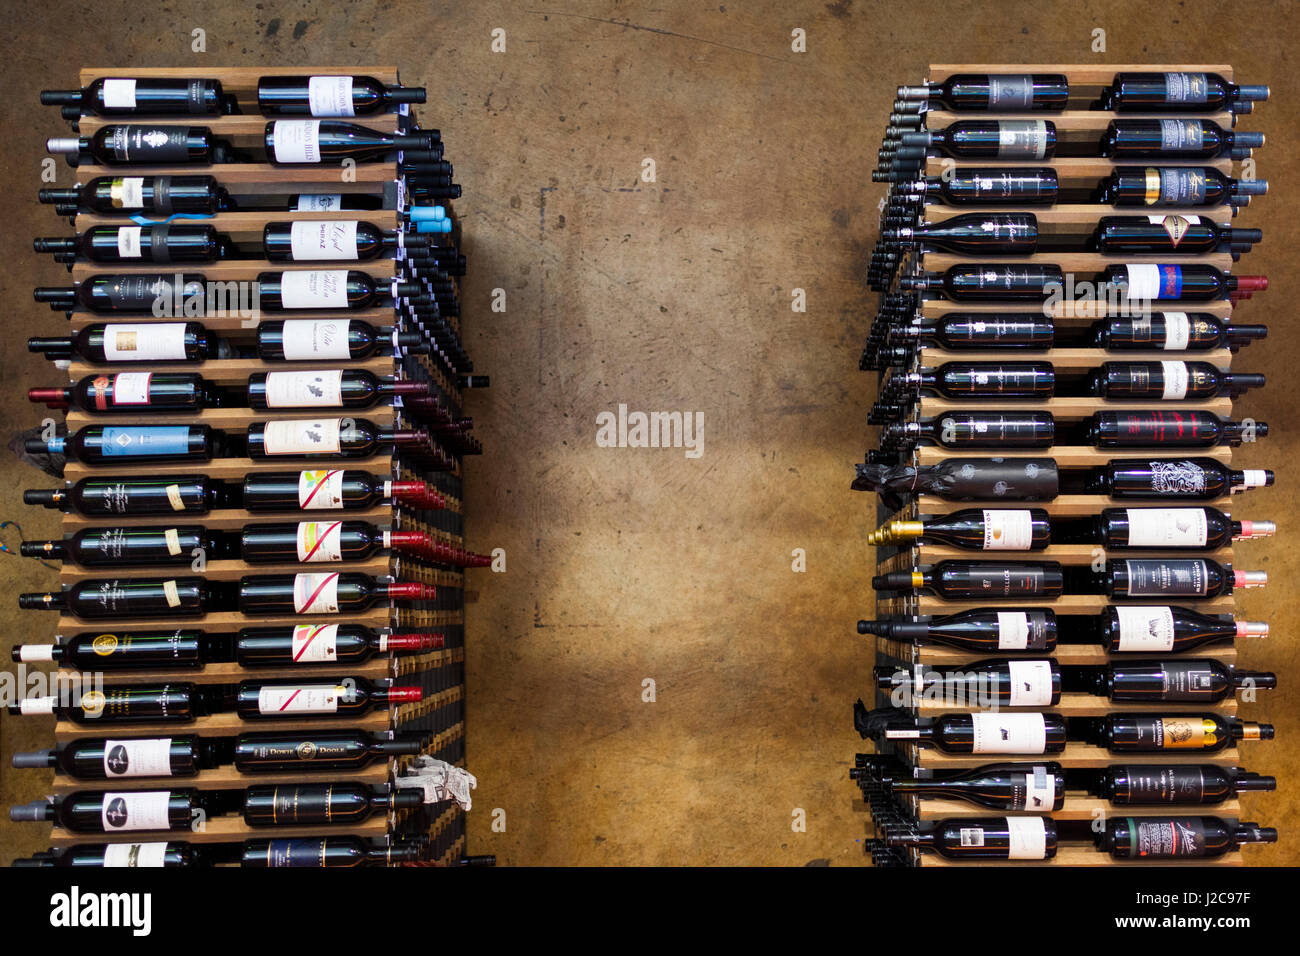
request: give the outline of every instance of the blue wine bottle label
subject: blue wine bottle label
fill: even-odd
[[[269,867],[319,867],[323,865],[324,854],[326,843],[326,839],[289,839],[268,841],[266,864]]]
[[[1161,150],[1172,153],[1179,153],[1187,151],[1196,152],[1203,148],[1203,128],[1199,120],[1161,120]]]
[[[1203,104],[1207,102],[1208,92],[1208,81],[1205,73],[1169,72],[1164,74],[1166,87],[1165,101],[1169,103],[1190,104]]]
[[[1015,111],[1031,109],[1033,104],[1033,85],[1031,76],[1023,74],[1004,75],[992,74],[989,78],[989,110]]]
[[[1149,204],[1177,206],[1197,206],[1204,205],[1206,201],[1207,180],[1203,170],[1196,168],[1165,167],[1158,170],[1158,190],[1154,191],[1155,200],[1148,198]],[[1148,197],[1153,194],[1149,192]]]
[[[162,456],[187,454],[189,450],[190,426],[137,426],[133,427],[104,427],[103,432],[102,454],[107,457],[114,456]]]

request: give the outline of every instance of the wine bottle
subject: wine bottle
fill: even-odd
[[[1262,571],[1238,571],[1207,559],[1156,558],[1158,559],[1107,561],[1103,572],[1096,573],[1100,590],[1115,598],[1174,597],[1210,598],[1230,594],[1239,589],[1264,586],[1267,582],[1267,573]]]
[[[411,135],[378,131],[354,124],[332,120],[273,120],[265,125],[264,144],[267,160],[276,165],[318,164],[323,163],[340,164],[347,160],[362,162],[379,160],[392,151],[426,149],[432,144],[428,133]]]
[[[1213,550],[1230,546],[1234,539],[1245,539],[1271,536],[1276,528],[1271,521],[1234,521],[1217,509],[1209,507],[1185,508],[1105,508],[1093,522],[1093,531],[1087,536],[1110,549],[1139,549],[1144,548]]]
[[[364,521],[326,520],[279,524],[246,525],[240,535],[240,555],[246,563],[320,563],[364,560],[379,551],[394,549],[417,553],[430,547],[433,540],[424,532],[383,529]]]
[[[179,831],[192,829],[196,820],[202,819],[208,814],[222,809],[222,799],[216,794],[187,788],[174,790],[109,792],[80,791],[54,798],[53,802],[45,802],[11,807],[10,819],[16,821],[50,821],[74,833],[113,833],[135,831]]]
[[[124,116],[218,114],[226,112],[226,101],[221,82],[215,79],[194,79],[151,77],[142,78],[104,78],[95,80],[80,90],[45,90],[40,93],[40,102],[44,105],[73,106],[83,115]]]
[[[947,858],[965,861],[980,860],[1043,860],[1055,858],[1057,848],[1057,830],[1053,820],[1041,816],[1015,816],[1011,817],[967,817],[939,820],[923,829],[886,829],[883,842],[888,846],[930,851]]]
[[[242,681],[236,690],[235,707],[240,717],[250,720],[285,718],[354,718],[362,715],[374,708],[422,700],[423,692],[419,686],[394,686],[391,681],[374,682],[365,678],[352,677],[313,684],[292,680],[266,681]]]
[[[421,236],[407,236],[401,232],[389,233],[370,223],[353,220],[296,220],[289,222],[271,222],[264,226],[262,244],[267,259],[274,262],[371,260],[402,249],[421,250],[428,246],[428,238]]]
[[[242,844],[240,866],[254,868],[305,867],[335,868],[339,867],[384,866],[406,862],[413,862],[421,858],[425,848],[424,842],[373,843],[357,836],[311,838],[248,840]]]
[[[225,256],[229,248],[227,241],[212,225],[167,222],[151,225],[102,225],[92,226],[74,238],[37,238],[32,245],[36,253],[54,253],[57,261],[70,262],[78,258],[97,263],[120,263],[129,265],[147,262],[160,264],[214,261]]]
[[[983,660],[946,669],[916,665],[913,671],[898,669],[892,666],[877,666],[873,673],[876,689],[889,694],[896,706],[918,706],[922,702],[936,702],[945,707],[973,706],[995,710],[1001,707],[1049,707],[1060,702],[1062,675],[1055,660]]]
[[[123,515],[186,514],[207,514],[218,502],[219,488],[209,477],[198,475],[179,475],[164,479],[128,476],[104,478],[86,478],[60,489],[31,489],[23,492],[24,503],[95,517],[107,517]]]
[[[316,732],[261,732],[240,734],[234,741],[233,764],[241,773],[294,773],[353,772],[362,769],[376,760],[421,753],[423,741],[419,738],[408,736],[399,737],[391,732],[372,734],[360,731]]]
[[[970,600],[1016,598],[1057,598],[1063,591],[1063,572],[1059,562],[974,562],[945,560],[924,571],[896,571],[874,576],[871,584],[875,590],[924,590],[947,599]]]
[[[1010,167],[956,167],[943,176],[929,176],[911,183],[900,183],[895,190],[896,195],[929,198],[954,206],[991,204],[996,205],[1050,205],[1056,203],[1059,193],[1059,179],[1055,169],[1050,167],[1032,168]]]
[[[1046,264],[1005,265],[997,263],[977,263],[951,266],[941,274],[923,273],[913,276],[900,276],[898,284],[901,290],[941,293],[947,298],[958,301],[1043,300],[1065,288],[1065,275],[1058,265]]]
[[[176,214],[210,215],[229,206],[229,198],[214,176],[207,175],[190,176],[111,176],[97,177],[68,189],[41,189],[38,195],[41,203],[72,207],[83,212],[110,216],[132,214],[167,217]]]
[[[150,670],[181,668],[197,669],[221,656],[216,650],[219,638],[194,629],[179,628],[163,631],[91,632],[69,636],[58,644],[18,644],[11,650],[13,660],[29,662],[54,661],[66,668],[77,668],[85,671]]]
[[[400,448],[419,447],[421,432],[381,428],[365,419],[320,418],[313,419],[268,421],[251,423],[247,429],[247,453],[252,460],[285,457],[331,459],[366,458],[375,455],[388,445]]]
[[[1102,667],[1086,668],[1078,679],[1081,687],[1088,687],[1091,693],[1117,702],[1212,703],[1231,697],[1235,691],[1244,689],[1275,689],[1277,676],[1270,672],[1245,671],[1227,667],[1218,661],[1210,659],[1147,660],[1141,659],[1108,664]]]
[[[1042,120],[962,120],[939,130],[905,132],[900,135],[900,147],[895,156],[900,159],[922,159],[931,148],[947,156],[964,159],[995,158],[1003,160],[1041,160],[1053,158],[1057,143],[1057,131],[1054,122]]]
[[[1054,612],[1049,609],[1009,609],[995,610],[973,609],[933,618],[927,622],[896,620],[859,621],[857,627],[860,634],[872,633],[887,639],[915,644],[919,646],[940,645],[980,653],[1003,652],[1049,652],[1057,646],[1057,624]]]
[[[263,472],[250,474],[243,480],[242,501],[244,508],[251,511],[356,510],[366,509],[386,501],[402,502],[417,508],[443,508],[446,501],[439,492],[420,481],[394,481],[362,471],[333,469],[290,472]]]
[[[1276,778],[1247,772],[1239,768],[1225,768],[1210,764],[1196,765],[1113,765],[1100,771],[1089,781],[1088,792],[1121,806],[1154,806],[1170,804],[1217,805],[1235,797],[1238,793],[1271,791],[1276,789]]]
[[[869,537],[868,544],[893,544],[912,542],[948,545],[966,550],[998,550],[1027,551],[1044,549],[1051,543],[1051,526],[1048,514],[1044,509],[961,509],[933,519],[891,522]]]
[[[932,466],[856,464],[857,476],[853,484],[855,490],[888,493],[925,493],[951,501],[999,499],[1026,501],[1055,499],[1059,493],[1059,469],[1052,458],[956,458]]]
[[[145,843],[91,843],[62,847],[24,859],[15,860],[12,865],[16,867],[29,867],[84,868],[88,867],[115,868],[135,867],[142,868],[182,868],[208,865],[203,851],[184,842],[149,842]]]
[[[1064,771],[1060,764],[1050,762],[1041,764],[997,763],[920,779],[914,778],[890,777],[885,783],[886,790],[894,796],[924,799],[955,799],[998,810],[1048,813],[1063,808],[1066,782]]]
[[[1269,626],[1266,622],[1228,621],[1181,607],[1159,606],[1112,606],[1104,609],[1099,616],[1100,641],[1109,653],[1142,652],[1168,652],[1181,653],[1210,644],[1233,641],[1237,637],[1268,637]]]
[[[1005,411],[962,411],[948,413],[927,421],[896,423],[882,427],[882,440],[926,441],[951,448],[1049,448],[1055,440],[1055,420],[1050,412],[1009,410]]]
[[[346,117],[387,111],[400,104],[417,104],[426,102],[425,88],[389,87],[371,76],[331,75],[311,76],[266,76],[259,78],[257,91],[259,111],[265,115],[305,115],[317,117]]]
[[[1146,206],[1203,207],[1243,203],[1252,196],[1266,194],[1268,186],[1267,181],[1250,179],[1233,179],[1213,167],[1171,166],[1154,167],[1118,166],[1102,181],[1095,196],[1095,202],[1119,206]]]
[[[344,309],[357,310],[375,307],[385,298],[419,297],[425,289],[420,283],[394,280],[390,283],[372,278],[364,272],[353,270],[291,270],[280,272],[262,272],[257,277],[260,307],[267,311],[287,311],[305,309]]]
[[[177,323],[149,323],[131,324],[115,323],[86,325],[72,336],[64,338],[32,338],[28,340],[28,350],[34,352],[70,352],[90,363],[145,362],[200,362],[215,358],[217,353],[216,343],[202,324],[195,322]]]
[[[359,320],[298,320],[266,321],[259,323],[257,330],[258,356],[265,361],[315,361],[331,359],[361,359],[374,355],[382,345],[390,341],[403,350],[416,353],[429,351],[419,332],[395,332],[391,329],[380,329]]]
[[[57,137],[46,140],[47,153],[72,155],[79,162],[92,162],[107,165],[157,165],[208,164],[212,162],[215,139],[208,127],[135,124],[109,124],[101,127],[90,136],[63,138]]]
[[[1136,350],[1204,351],[1227,347],[1239,347],[1267,336],[1267,325],[1233,325],[1208,313],[1157,312],[1144,315],[1111,317],[1097,323],[1092,327],[1093,341],[1097,346],[1115,351]]]
[[[1227,249],[1234,244],[1252,244],[1262,241],[1262,231],[1255,229],[1232,228],[1229,224],[1217,224],[1207,217],[1170,214],[1143,216],[1107,216],[1100,218],[1092,237],[1092,243],[1098,252],[1105,254],[1163,255],[1167,254],[1204,255]]]
[[[1032,313],[952,313],[938,318],[924,318],[912,325],[892,326],[887,333],[890,343],[924,342],[950,350],[1020,349],[1039,351],[1052,348],[1055,340],[1055,325],[1052,318]]]
[[[182,314],[191,303],[200,306],[203,314],[208,312],[209,301],[205,276],[197,273],[123,273],[119,274],[94,274],[80,281],[73,287],[37,287],[33,293],[34,301],[48,303],[53,309],[70,311],[79,306],[98,314],[135,314],[160,315],[159,308],[173,308],[173,314]]]
[[[1190,458],[1161,460],[1133,459],[1114,459],[1088,476],[1086,488],[1088,493],[1109,495],[1116,498],[1140,499],[1153,498],[1173,498],[1193,500],[1212,500],[1253,488],[1271,486],[1274,482],[1274,473],[1269,470],[1235,470],[1212,458]]]
[[[1127,71],[1116,73],[1111,84],[1102,90],[1100,101],[1101,108],[1118,112],[1144,112],[1211,113],[1232,109],[1235,103],[1268,100],[1268,86],[1234,85],[1215,73],[1173,72],[1143,72]]]
[[[309,371],[258,372],[249,376],[247,387],[248,406],[255,409],[310,408],[369,408],[384,400],[399,396],[423,397],[429,394],[429,384],[410,380],[400,380],[390,376],[381,378],[366,369],[326,369]]]
[[[1089,393],[1110,399],[1136,400],[1143,399],[1174,401],[1211,398],[1225,394],[1234,396],[1248,389],[1264,387],[1264,375],[1236,373],[1221,370],[1209,362],[1175,361],[1150,362],[1106,362],[1092,371],[1086,386]]]
[[[434,586],[411,582],[382,583],[365,574],[329,572],[250,576],[241,579],[238,591],[238,608],[244,614],[264,616],[291,614],[348,614],[363,611],[382,600],[432,600],[436,592]]]
[[[19,608],[63,611],[85,619],[175,616],[201,616],[209,610],[210,593],[206,580],[200,577],[170,578],[87,579],[75,582],[60,592],[19,594]]]
[[[374,814],[413,808],[423,803],[423,794],[420,790],[384,788],[378,791],[367,784],[346,782],[330,784],[294,784],[270,786],[260,785],[247,787],[244,792],[242,810],[244,822],[253,827],[320,825],[324,824],[345,826],[359,824]]]
[[[220,404],[214,388],[197,373],[126,372],[85,376],[71,386],[60,388],[29,388],[28,399],[57,409],[74,408],[94,414],[195,411]]]
[[[946,714],[937,718],[910,718],[912,727],[892,726],[883,732],[884,739],[939,749],[945,753],[962,754],[998,753],[1031,755],[1063,752],[1066,742],[1066,723],[1060,715],[1047,713],[1020,713],[982,712],[969,714]]]
[[[1225,130],[1212,121],[1196,119],[1123,119],[1111,121],[1100,142],[1100,155],[1120,162],[1132,159],[1212,159],[1231,154],[1238,149],[1247,150],[1262,147],[1265,141],[1263,133]]]
[[[179,735],[174,737],[113,739],[81,738],[48,750],[13,754],[12,765],[16,768],[56,768],[64,774],[79,780],[110,780],[128,778],[171,777],[194,777],[202,770],[217,766],[218,745],[213,741],[193,735]]]
[[[21,555],[88,567],[170,565],[190,565],[198,555],[210,555],[214,553],[212,538],[202,525],[177,526],[135,527],[95,527],[83,528],[60,540],[22,542],[20,548]]]
[[[8,707],[10,715],[51,715],[80,724],[125,723],[188,722],[219,709],[221,704],[220,688],[199,688],[191,683],[160,683],[162,684],[107,687],[83,692],[74,700],[62,701],[59,696],[33,697],[23,699]]]
[[[1055,388],[1054,366],[1047,362],[948,362],[936,368],[923,367],[914,372],[895,374],[888,382],[890,395],[917,390],[955,399],[970,398],[1050,398]]]
[[[210,461],[216,452],[216,437],[208,425],[179,425],[175,426],[86,426],[72,435],[53,438],[47,441],[36,438],[26,440],[24,446],[29,454],[57,454],[89,464],[182,461]]]
[[[928,223],[882,230],[880,240],[886,244],[917,245],[949,251],[961,255],[1029,255],[1035,251],[1038,239],[1038,226],[1036,217],[1031,214],[991,213],[961,215],[936,223]]]
[[[1138,859],[1150,861],[1218,858],[1238,850],[1245,844],[1273,843],[1277,841],[1277,830],[1252,823],[1231,823],[1214,816],[1110,818],[1104,828],[1095,838],[1097,848],[1117,859]]]
[[[1018,112],[1025,111],[1059,111],[1064,109],[1069,95],[1068,79],[1064,74],[1037,73],[1033,74],[955,74],[938,83],[915,87],[899,87],[897,94],[899,101],[923,101],[932,109],[945,109],[956,111]]]
[[[1221,445],[1238,445],[1244,441],[1268,436],[1268,425],[1264,422],[1237,422],[1221,419],[1212,412],[1197,410],[1179,411],[1154,410],[1130,412],[1095,412],[1085,425],[1087,443],[1103,448],[1165,446],[1205,448]]]
[[[1231,746],[1238,740],[1265,740],[1274,738],[1274,726],[1211,713],[1189,714],[1111,713],[1096,721],[1090,728],[1090,741],[1115,753],[1154,753],[1178,750],[1185,751],[1216,752]]]

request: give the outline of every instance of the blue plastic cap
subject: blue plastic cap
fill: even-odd
[[[415,222],[438,221],[446,219],[446,212],[444,208],[440,206],[422,206],[412,205],[409,210],[410,219]]]

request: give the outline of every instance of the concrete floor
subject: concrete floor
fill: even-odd
[[[1297,748],[1295,608],[1284,599],[1297,577],[1292,470],[1297,448],[1287,374],[1300,349],[1292,328],[1300,229],[1287,208],[1300,174],[1299,79],[1288,43],[1294,4],[1099,1],[1086,5],[1000,2],[563,3],[537,5],[379,2],[144,5],[113,0],[47,3],[9,10],[0,95],[3,242],[0,281],[11,345],[0,353],[0,407],[13,433],[40,419],[22,390],[53,381],[45,363],[21,350],[28,334],[57,334],[64,320],[29,301],[32,285],[57,283],[66,273],[29,253],[29,237],[59,232],[51,212],[35,203],[43,138],[61,129],[54,110],[37,111],[38,89],[73,84],[78,65],[398,64],[406,81],[430,87],[425,123],[442,128],[464,192],[468,347],[494,387],[468,401],[488,453],[468,467],[469,541],[476,550],[507,549],[507,573],[476,572],[469,618],[469,763],[479,782],[470,819],[471,852],[496,853],[502,864],[860,864],[865,819],[846,772],[858,748],[849,706],[865,690],[869,651],[852,626],[870,605],[865,540],[874,501],[847,488],[870,434],[864,422],[873,382],[855,369],[870,302],[860,282],[883,189],[866,181],[895,85],[919,80],[927,62],[1233,62],[1243,82],[1271,83],[1273,100],[1242,125],[1269,134],[1258,168],[1275,189],[1238,221],[1266,231],[1248,271],[1269,273],[1274,287],[1241,308],[1246,321],[1270,323],[1274,335],[1239,364],[1274,383],[1242,406],[1273,426],[1271,437],[1240,460],[1279,471],[1279,487],[1251,495],[1248,515],[1280,521],[1281,537],[1244,546],[1245,566],[1269,569],[1274,586],[1241,598],[1246,616],[1272,620],[1274,638],[1248,650],[1247,665],[1280,672],[1283,688],[1244,712],[1276,722],[1279,740],[1247,749],[1249,769],[1280,776],[1283,791],[1247,801],[1253,819],[1283,828],[1279,846],[1249,851],[1251,863],[1297,863]],[[688,460],[680,449],[597,448],[596,415],[623,403],[633,410],[703,412],[704,456]],[[7,755],[49,739],[40,721],[0,718],[0,805],[39,797],[41,774],[9,770]],[[55,534],[57,517],[21,507],[20,489],[47,483],[8,456],[0,464],[0,518],[19,518],[29,537]],[[33,561],[0,555],[4,593],[44,588],[55,578]],[[0,858],[38,848],[37,830],[0,822]],[[53,619],[25,614],[3,643],[50,636]],[[189,34],[204,28],[208,52],[191,55]],[[1095,27],[1107,30],[1107,53],[1089,51]],[[791,52],[791,29],[807,31],[807,53]],[[506,289],[507,312],[488,311],[495,288]],[[791,312],[793,288],[806,290],[807,313]],[[505,29],[506,53],[490,52],[493,29]],[[807,551],[807,572],[791,572],[794,548]],[[639,179],[645,157],[655,160],[655,183]],[[104,29],[50,30],[51,24],[90,23]]]

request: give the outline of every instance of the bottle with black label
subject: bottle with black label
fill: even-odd
[[[882,427],[882,441],[927,442],[951,448],[1049,448],[1055,440],[1055,421],[1051,412],[1010,410],[991,411],[962,411],[948,413],[926,421],[895,423]]]
[[[1092,573],[1095,587],[1088,589],[1099,591],[1116,598],[1211,598],[1233,593],[1237,589],[1260,587],[1267,585],[1267,572],[1236,570],[1209,559],[1154,558],[1150,559],[1108,560],[1103,571]]]
[[[1208,313],[1154,312],[1143,315],[1110,317],[1092,326],[1092,341],[1099,347],[1114,351],[1149,351],[1158,350],[1178,352],[1207,351],[1220,348],[1239,348],[1267,335],[1267,326],[1232,324]]]
[[[1122,605],[1105,607],[1098,618],[1100,641],[1109,653],[1186,652],[1206,645],[1232,641],[1239,637],[1268,637],[1269,625],[1265,622],[1237,621],[1200,613],[1183,607]]]
[[[1265,141],[1263,133],[1225,130],[1213,121],[1196,119],[1124,119],[1111,121],[1101,140],[1099,155],[1119,162],[1131,159],[1182,159],[1205,160],[1262,147]]]
[[[1102,181],[1094,198],[1097,203],[1125,207],[1143,206],[1202,207],[1245,203],[1251,196],[1267,194],[1267,180],[1235,179],[1212,167],[1184,166],[1118,166]]]
[[[1055,325],[1052,318],[1032,313],[952,313],[938,318],[924,318],[911,325],[891,326],[887,334],[890,344],[923,343],[952,350],[1020,349],[1030,351],[1043,351],[1052,348],[1055,340]]]
[[[227,659],[230,655],[221,653],[225,637],[186,627],[173,630],[155,631],[88,632],[69,636],[54,644],[18,644],[12,650],[13,660],[27,662],[53,661],[66,668],[76,668],[84,671],[197,669],[214,660]]]
[[[1235,85],[1217,73],[1171,72],[1146,72],[1126,71],[1116,73],[1110,85],[1102,90],[1099,105],[1103,109],[1119,112],[1151,112],[1212,113],[1233,109],[1238,103],[1268,100],[1270,87],[1259,85]]]
[[[1024,609],[1008,608],[996,610],[973,609],[933,618],[927,622],[896,620],[859,621],[857,627],[860,634],[875,634],[887,639],[914,644],[918,646],[939,645],[980,653],[989,652],[1049,652],[1057,646],[1057,624],[1055,614],[1051,609]]]
[[[1207,448],[1222,445],[1234,446],[1269,435],[1267,422],[1225,420],[1210,411],[1192,410],[1108,411],[1095,412],[1085,424],[1085,436],[1088,443],[1102,448],[1145,447]]]
[[[1115,753],[1215,752],[1231,747],[1239,740],[1268,740],[1274,737],[1274,726],[1211,713],[1154,714],[1150,713],[1112,713],[1093,722],[1087,729],[1090,741]]]
[[[1109,216],[1100,218],[1089,243],[1090,247],[1103,254],[1169,255],[1207,255],[1237,245],[1248,245],[1262,241],[1262,231],[1255,229],[1232,228],[1229,224],[1216,224],[1207,217],[1171,214],[1144,216]]]
[[[1050,707],[1060,702],[1062,671],[1053,659],[1036,660],[984,660],[949,668],[930,667],[918,664],[912,671],[896,669],[892,666],[877,666],[873,672],[876,689],[885,692],[899,706],[919,706],[922,701],[948,707],[973,706],[996,709],[1000,707]]]
[[[177,475],[164,478],[126,476],[82,479],[61,489],[30,489],[23,492],[23,503],[93,517],[110,517],[122,515],[145,515],[206,514],[223,501],[221,486],[204,475]]]
[[[1245,844],[1276,843],[1278,830],[1253,823],[1232,823],[1213,816],[1172,817],[1111,818],[1095,839],[1098,850],[1109,854],[1116,859],[1154,861],[1217,858],[1238,850]]]
[[[79,162],[91,162],[106,165],[171,165],[211,163],[215,141],[210,128],[198,126],[142,125],[110,125],[99,128],[92,136],[47,139],[46,146],[48,153],[73,155]]]
[[[360,770],[378,760],[420,754],[425,743],[423,738],[407,735],[399,737],[391,732],[373,734],[357,731],[323,732],[288,731],[284,732],[261,732],[240,734],[234,741],[232,758],[235,768],[244,773],[282,773],[352,772]]]
[[[1273,486],[1275,474],[1269,470],[1235,470],[1213,458],[1194,457],[1182,459],[1114,459],[1088,476],[1085,490],[1091,494],[1104,494],[1116,498],[1139,499],[1158,499],[1213,500],[1253,488]]]
[[[1055,385],[1054,365],[1047,362],[948,362],[936,368],[923,367],[914,372],[894,374],[887,384],[887,395],[895,399],[906,393],[925,392],[955,399],[976,398],[1004,399],[1011,398],[1047,399],[1052,396]]]
[[[335,837],[247,840],[240,845],[240,866],[254,868],[308,867],[313,868],[339,868],[369,866],[386,866],[418,861],[425,855],[427,844],[425,840],[405,841],[371,841],[358,837],[342,835]]]
[[[242,815],[245,823],[254,827],[325,825],[355,825],[375,814],[414,808],[423,804],[423,791],[419,789],[397,789],[386,785],[377,789],[368,784],[344,782],[329,784],[295,784],[247,787],[243,793]]]
[[[132,685],[91,690],[72,695],[69,700],[61,700],[59,696],[29,697],[9,706],[10,715],[53,715],[59,718],[90,726],[114,723],[165,722],[185,723],[220,709],[223,702],[222,688],[197,687],[190,683],[164,683],[149,685]]]
[[[1021,160],[1038,161],[1054,158],[1057,142],[1057,130],[1054,122],[1042,120],[963,120],[937,130],[903,132],[899,138],[900,145],[894,155],[897,160],[923,159],[930,150],[955,158],[968,159],[993,158],[1004,160]]]
[[[1060,472],[1054,459],[1040,457],[1010,458],[991,457],[987,458],[953,458],[930,466],[865,464],[856,465],[857,476],[852,486],[856,490],[899,496],[915,494],[928,494],[952,501],[988,500],[1043,501],[1055,499],[1060,492]]]
[[[1060,187],[1056,170],[1050,167],[1027,168],[1015,167],[956,167],[944,175],[927,177],[913,182],[899,184],[894,191],[897,196],[914,196],[921,200],[927,199],[953,206],[976,205],[1052,205],[1057,201]]]
[[[904,246],[918,245],[970,256],[993,255],[1030,255],[1036,250],[1038,238],[1037,218],[1031,214],[992,213],[988,214],[973,213],[958,216],[936,223],[925,223],[882,230],[880,237],[882,243]]]
[[[84,567],[172,565],[191,565],[200,555],[219,558],[207,529],[198,525],[168,527],[93,527],[80,529],[68,537],[55,541],[23,541],[21,555],[59,561]]]
[[[207,314],[209,305],[218,305],[215,301],[209,301],[206,278],[203,274],[177,272],[171,273],[94,274],[80,281],[73,287],[37,287],[33,293],[34,301],[48,303],[52,309],[70,311],[80,306],[94,313],[107,314],[134,314],[183,316],[196,305],[200,314]],[[226,304],[232,312],[243,306],[252,307],[257,304],[241,295],[227,298]]]
[[[78,259],[92,262],[133,265],[147,263],[159,264],[215,261],[226,256],[233,247],[212,225],[175,223],[170,222],[146,226],[138,225],[121,226],[113,225],[95,225],[73,238],[48,237],[34,239],[33,247],[36,253],[52,253],[58,262],[72,262]]]
[[[1225,768],[1210,764],[1200,765],[1153,764],[1149,765],[1115,765],[1098,772],[1089,780],[1088,791],[1117,805],[1137,806],[1184,805],[1218,805],[1245,792],[1263,792],[1276,790],[1276,778],[1244,771],[1240,768]]]
[[[897,280],[900,290],[938,293],[954,301],[1044,300],[1065,289],[1065,275],[1059,266],[1050,264],[1007,265],[996,263],[954,264],[942,273],[923,273],[913,276],[902,276]]]
[[[1059,763],[997,763],[925,778],[889,777],[884,784],[890,795],[925,799],[956,799],[997,810],[1048,813],[1062,808],[1065,797],[1066,775]]]
[[[889,572],[872,577],[872,587],[877,590],[924,590],[943,598],[968,600],[1022,598],[1049,599],[1059,597],[1063,590],[1063,570],[1059,562],[976,562],[944,560],[927,570]]]
[[[897,89],[897,99],[904,102],[919,102],[927,104],[930,109],[946,109],[954,111],[1020,112],[1025,111],[1059,111],[1065,109],[1069,93],[1068,78],[1063,74],[1036,73],[1032,74],[955,74],[940,82],[915,87],[903,86]]]
[[[884,841],[887,846],[929,851],[955,860],[1041,861],[1055,857],[1057,849],[1057,830],[1053,820],[1041,816],[1014,816],[1010,817],[963,817],[937,821],[923,829],[903,828],[885,830]]]
[[[1276,675],[1269,672],[1258,672],[1235,669],[1211,659],[1139,660],[1114,662],[1103,667],[1071,669],[1067,679],[1067,688],[1082,690],[1119,702],[1213,703],[1232,696],[1234,692],[1244,689],[1275,689]]]

